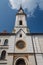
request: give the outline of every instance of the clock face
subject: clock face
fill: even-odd
[[[18,41],[16,44],[17,48],[22,49],[25,47],[25,43],[22,41]]]

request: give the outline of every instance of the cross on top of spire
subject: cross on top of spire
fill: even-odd
[[[20,9],[22,9],[22,5],[20,5]]]

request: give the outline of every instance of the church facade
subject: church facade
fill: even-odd
[[[16,15],[15,25],[13,30],[12,33],[7,33],[3,32],[5,33],[0,33],[0,65],[43,65],[43,34],[31,33],[30,32],[30,31],[27,27],[27,25],[26,16],[27,18],[26,14],[25,14],[23,9],[22,8],[21,6],[20,9],[19,9],[17,14]]]

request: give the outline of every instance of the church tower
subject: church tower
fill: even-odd
[[[16,35],[15,35],[15,43],[14,43],[14,57],[13,57],[13,65],[29,65],[29,63],[31,63],[32,64],[31,61],[34,61],[34,56],[28,53],[33,53],[33,46],[32,46],[31,36],[29,36],[29,37],[26,35],[26,33],[30,33],[29,29],[27,28],[27,21],[26,21],[26,18],[27,17],[26,14],[24,13],[24,10],[22,9],[22,7],[20,7],[20,9],[18,10],[18,13],[16,14],[15,26],[14,29],[12,33],[15,33]],[[30,57],[30,60],[29,60]],[[30,62],[29,62],[30,61]]]
[[[27,27],[27,20],[26,22],[27,15],[25,14],[23,9],[22,8],[21,6],[20,9],[19,9],[17,14],[16,15],[15,25],[14,28],[13,33],[15,33],[19,31],[19,30],[23,30],[26,34],[27,32],[30,33],[29,29]]]

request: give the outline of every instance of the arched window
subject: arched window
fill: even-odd
[[[15,65],[26,65],[25,60],[21,58],[17,60]]]
[[[1,55],[1,59],[4,60],[6,55],[6,51],[4,51],[6,50],[2,51]]]
[[[22,25],[22,20],[20,20],[19,23],[19,25]]]
[[[4,42],[5,47],[7,44],[8,46],[8,40],[7,38]]]
[[[22,37],[22,34],[20,34],[20,37]]]
[[[1,43],[1,38],[0,41]]]

